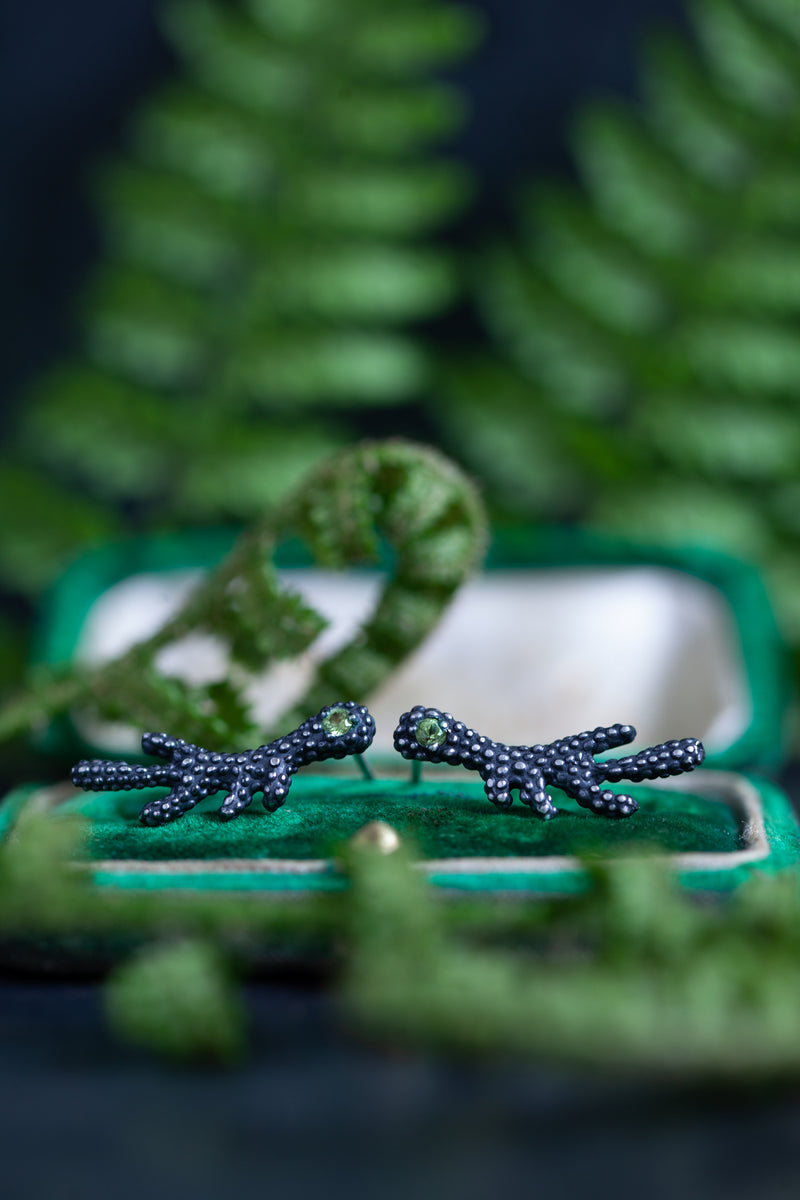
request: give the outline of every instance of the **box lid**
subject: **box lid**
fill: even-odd
[[[391,732],[400,712],[416,703],[434,704],[493,737],[510,743],[546,741],[600,724],[632,723],[640,733],[635,748],[675,737],[696,736],[705,740],[709,766],[772,768],[781,761],[785,746],[788,679],[785,654],[764,588],[754,567],[705,548],[658,548],[577,530],[516,528],[496,533],[485,570],[461,590],[435,632],[368,701],[378,723],[375,752],[391,754]],[[128,539],[91,551],[71,566],[51,592],[44,607],[37,645],[37,660],[52,664],[83,656],[97,659],[120,651],[155,629],[186,595],[199,573],[215,564],[231,546],[235,533],[219,530]],[[280,664],[253,687],[251,697],[259,723],[268,724],[306,685],[318,660],[349,637],[369,612],[382,586],[380,571],[325,572],[306,564],[296,547],[286,547],[279,556],[287,585],[301,592],[331,623],[316,644],[294,664]],[[97,725],[74,713],[71,724],[50,730],[42,749],[135,754],[141,731]],[[160,664],[165,671],[200,681],[224,676],[228,665],[212,638],[200,637],[174,651]]]

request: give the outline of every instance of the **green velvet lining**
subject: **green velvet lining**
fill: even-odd
[[[642,807],[632,818],[619,822],[594,817],[567,801],[559,816],[547,823],[520,806],[499,813],[486,802],[476,781],[457,788],[429,781],[415,788],[400,780],[365,783],[307,775],[296,778],[288,804],[272,816],[259,806],[231,823],[220,822],[210,800],[164,830],[139,827],[135,814],[150,792],[79,795],[49,810],[54,821],[71,814],[85,818],[83,857],[99,863],[91,878],[104,888],[183,892],[189,903],[208,891],[230,891],[255,895],[286,893],[328,893],[346,887],[346,879],[332,861],[319,871],[291,871],[282,864],[283,857],[322,857],[368,820],[386,818],[402,833],[409,833],[425,858],[445,860],[429,878],[432,885],[461,895],[568,894],[590,887],[589,877],[580,870],[520,868],[501,872],[476,863],[476,871],[450,870],[447,858],[630,853],[633,857],[641,850],[723,852],[714,864],[700,860],[679,869],[678,879],[685,887],[728,892],[755,874],[800,870],[800,828],[785,794],[765,780],[744,776],[759,797],[769,851],[767,857],[744,861],[733,852],[741,848],[739,822],[731,806],[687,792],[636,788]],[[43,788],[26,784],[7,797],[0,807],[0,841],[5,840],[29,804],[42,811]],[[158,860],[179,860],[165,869]],[[114,867],[114,861],[126,860],[124,868]],[[232,858],[251,860],[234,866]]]
[[[665,852],[731,852],[740,848],[740,823],[727,805],[690,793],[631,787],[642,807],[633,818],[617,821],[599,818],[554,792],[560,815],[547,822],[519,802],[503,813],[488,804],[479,781],[446,787],[431,781],[413,787],[404,781],[355,782],[305,774],[294,781],[288,802],[274,814],[267,813],[258,800],[234,821],[222,822],[215,811],[223,797],[209,798],[179,820],[163,828],[143,828],[136,819],[141,805],[158,791],[85,794],[60,806],[58,814],[78,814],[87,819],[85,853],[88,859],[161,860],[165,859],[286,858],[292,859],[325,858],[366,823],[377,818],[390,823],[401,836],[410,836],[426,859],[490,856],[597,855],[652,847]]]

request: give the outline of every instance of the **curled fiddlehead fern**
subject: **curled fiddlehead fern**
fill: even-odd
[[[255,730],[244,693],[247,683],[277,660],[293,657],[310,646],[327,623],[321,615],[281,584],[275,566],[276,547],[290,535],[305,542],[318,566],[343,568],[378,562],[382,541],[389,545],[394,569],[372,614],[350,642],[320,664],[306,694],[276,721],[276,729],[295,725],[338,695],[362,702],[433,628],[459,585],[480,565],[485,543],[485,518],[480,500],[470,480],[451,462],[431,449],[401,440],[364,443],[328,458],[288,498],[243,533],[226,558],[200,582],[180,610],[153,635],[113,660],[96,667],[72,665],[35,674],[25,692],[0,711],[0,738],[22,733],[69,709],[78,708],[102,719],[123,720],[140,728],[178,728],[184,738],[224,750],[273,731]],[[159,672],[156,663],[160,651],[199,631],[212,633],[225,644],[231,663],[229,677],[206,686],[194,686]]]

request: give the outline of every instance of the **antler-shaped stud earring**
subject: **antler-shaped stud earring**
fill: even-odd
[[[407,760],[460,765],[477,772],[484,781],[487,798],[501,809],[512,805],[511,789],[518,789],[520,798],[547,819],[558,812],[545,786],[557,787],[595,814],[618,818],[631,815],[639,806],[633,797],[604,790],[602,784],[621,780],[640,781],[676,775],[693,769],[702,762],[706,754],[701,741],[691,738],[669,741],[630,756],[597,762],[593,755],[634,741],[636,730],[627,724],[602,727],[547,744],[510,746],[484,737],[439,709],[419,706],[402,715],[394,732],[394,748]]]
[[[375,722],[367,708],[348,701],[327,706],[292,732],[256,749],[233,753],[215,753],[163,733],[145,733],[142,738],[143,751],[168,761],[146,766],[117,761],[85,760],[72,767],[72,784],[87,791],[126,790],[168,785],[170,794],[146,804],[140,812],[139,821],[148,826],[162,825],[181,816],[205,797],[227,788],[228,792],[218,812],[224,820],[235,818],[250,804],[255,794],[262,791],[264,807],[273,812],[285,802],[294,772],[313,762],[359,755],[369,747],[375,734]]]

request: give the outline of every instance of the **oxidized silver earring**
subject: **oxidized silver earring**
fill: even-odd
[[[367,708],[348,701],[327,706],[290,733],[256,749],[232,753],[215,753],[163,733],[145,733],[142,738],[143,751],[167,760],[164,764],[136,765],[118,761],[84,760],[73,767],[71,775],[74,786],[91,791],[126,790],[168,785],[169,795],[146,804],[140,812],[140,822],[150,826],[162,825],[183,815],[205,797],[227,788],[228,792],[218,812],[223,819],[233,819],[250,804],[255,794],[263,792],[263,805],[273,812],[285,802],[293,775],[298,769],[313,762],[359,755],[369,747],[375,735],[375,722]]]
[[[548,819],[558,812],[545,785],[555,786],[596,814],[617,818],[631,815],[639,806],[633,797],[603,789],[602,784],[621,780],[640,781],[680,774],[701,764],[706,754],[701,741],[692,738],[670,741],[629,756],[597,762],[594,755],[635,740],[636,732],[632,726],[620,725],[599,728],[546,744],[509,746],[478,734],[448,713],[419,705],[402,715],[394,732],[394,749],[411,762],[452,763],[477,772],[484,781],[487,798],[499,808],[507,808],[512,804],[511,790],[518,790],[520,799]]]

